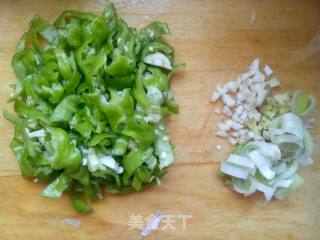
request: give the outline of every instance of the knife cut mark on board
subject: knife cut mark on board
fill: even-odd
[[[317,53],[320,49],[320,31],[318,31],[314,36],[307,44],[300,48],[294,51],[289,60],[289,63],[293,64],[300,63],[307,60],[308,59]]]

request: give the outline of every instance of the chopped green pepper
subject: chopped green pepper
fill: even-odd
[[[70,192],[74,209],[80,213],[88,213],[92,211],[92,207],[86,204],[87,199],[93,202],[98,198],[102,199],[104,190],[121,193],[140,190],[156,184],[166,172],[167,166],[173,162],[173,151],[162,120],[168,112],[178,113],[178,107],[171,97],[170,86],[171,75],[179,66],[173,67],[173,48],[164,42],[162,36],[170,33],[167,23],[155,22],[139,30],[129,27],[126,22],[117,16],[114,6],[109,3],[101,14],[71,11],[63,11],[52,25],[37,15],[30,22],[28,31],[21,37],[12,60],[12,66],[17,78],[17,83],[13,87],[14,91],[7,102],[14,102],[15,115],[5,110],[2,115],[15,126],[15,133],[10,145],[17,158],[23,177],[33,177],[40,181],[49,183],[40,195],[57,199],[64,192]],[[164,68],[145,61],[146,57],[156,52],[169,62],[170,68]]]

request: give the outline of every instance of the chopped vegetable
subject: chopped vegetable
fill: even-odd
[[[163,213],[162,212],[158,212],[150,218],[146,227],[141,230],[140,234],[142,237],[146,237],[146,236],[150,235],[151,232],[157,229],[162,219],[165,217]]]
[[[307,92],[305,91],[299,90],[295,92],[294,91],[293,96],[290,104],[291,106],[291,108],[292,112],[297,114],[303,117],[309,117],[315,114],[317,108],[316,99],[316,98]]]
[[[50,183],[40,195],[57,199],[65,192],[70,192],[73,206],[80,213],[89,213],[92,209],[89,203],[103,197],[104,190],[116,193],[137,191],[159,183],[167,168],[174,160],[173,149],[163,121],[164,117],[170,113],[178,113],[179,109],[172,96],[170,84],[172,74],[183,65],[173,66],[173,48],[163,41],[162,36],[171,33],[166,23],[154,22],[139,30],[129,27],[116,13],[114,6],[110,3],[100,15],[64,10],[52,25],[39,16],[35,16],[29,24],[29,29],[21,38],[12,61],[12,66],[18,79],[15,89],[7,102],[14,102],[15,115],[4,110],[4,117],[15,125],[15,133],[10,145],[15,154],[23,176]]]
[[[230,186],[237,192],[248,196],[259,190],[264,194],[266,201],[271,201],[272,197],[282,200],[291,192],[296,190],[304,181],[302,177],[298,175],[299,166],[312,164],[312,154],[314,146],[312,137],[306,128],[310,122],[304,123],[316,113],[316,98],[305,91],[300,90],[293,93],[286,93],[271,96],[269,89],[279,85],[279,81],[274,76],[273,70],[266,64],[264,68],[265,75],[259,71],[259,59],[255,59],[252,63],[248,72],[242,75],[234,82],[228,83],[222,87],[218,86],[211,99],[214,103],[221,97],[224,104],[223,114],[232,117],[219,124],[217,135],[228,139],[232,145],[240,144],[226,160],[222,161],[220,169],[226,185]],[[230,91],[236,94],[235,105],[233,98],[226,94]]]
[[[271,88],[278,86],[278,83],[271,69],[267,64],[264,68],[264,74],[260,69],[260,59],[256,58],[251,64],[247,72],[239,76],[233,81],[227,83],[222,86],[217,86],[211,97],[211,101],[216,102],[219,98],[224,105],[222,110],[215,111],[219,114],[222,112],[227,118],[226,122],[222,122],[223,126],[228,126],[228,129],[221,129],[220,124],[217,135],[224,138],[228,138],[230,144],[235,145],[238,143],[242,144],[251,139],[259,140],[259,128],[254,126],[262,121],[263,115],[257,109],[262,106],[266,100]],[[245,127],[251,129],[251,131],[243,131]],[[232,138],[228,132],[227,131],[231,132]]]
[[[234,190],[247,196],[252,194],[257,190],[263,192],[267,201],[271,200],[273,196],[279,199],[283,199],[288,193],[298,188],[304,180],[297,174],[299,166],[299,159],[305,154],[298,150],[297,150],[300,154],[294,158],[289,159],[286,157],[287,151],[286,149],[281,149],[277,144],[260,141],[250,141],[244,145],[240,145],[233,154],[229,155],[227,159],[221,163],[220,171],[230,176],[232,180],[232,186]],[[304,140],[304,136],[302,140],[304,145],[310,144]],[[311,155],[306,155],[310,158],[311,158]]]

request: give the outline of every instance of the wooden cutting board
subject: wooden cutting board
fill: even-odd
[[[174,46],[176,53],[176,62],[186,62],[187,67],[174,76],[173,87],[177,102],[181,105],[181,115],[168,118],[169,129],[175,146],[176,162],[165,177],[161,185],[142,192],[123,195],[107,195],[105,199],[95,204],[93,213],[85,216],[77,215],[72,208],[67,195],[58,200],[51,200],[40,197],[38,193],[44,188],[44,184],[38,184],[22,179],[14,157],[8,145],[13,133],[13,127],[0,116],[0,239],[137,239],[139,235],[137,227],[141,226],[149,215],[160,211],[166,215],[159,228],[146,239],[320,239],[320,150],[316,146],[314,156],[315,162],[312,166],[301,169],[300,173],[305,179],[305,184],[299,190],[284,201],[274,201],[265,207],[262,195],[258,194],[246,199],[226,188],[217,174],[218,162],[226,157],[232,148],[227,143],[214,135],[219,117],[214,114],[214,106],[209,101],[213,88],[218,84],[232,80],[239,74],[244,72],[255,57],[259,57],[273,68],[281,83],[280,91],[284,91],[303,88],[313,93],[320,101],[320,1],[298,1],[292,0],[276,1],[205,1],[199,0],[181,1],[114,0],[120,15],[132,26],[141,27],[153,20],[168,21],[173,35],[167,39]],[[27,23],[36,13],[47,19],[52,20],[64,9],[100,12],[104,5],[103,1],[37,0],[0,0],[0,71],[1,75],[0,98],[0,106],[3,108],[10,93],[9,84],[16,82],[10,63],[18,39],[27,28]],[[318,147],[320,142],[320,125],[318,120],[312,132]],[[214,147],[218,143],[225,145],[223,151],[217,152]],[[79,227],[67,223],[72,220],[80,221]]]

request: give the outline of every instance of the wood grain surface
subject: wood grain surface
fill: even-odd
[[[16,161],[8,145],[13,133],[13,127],[0,116],[0,239],[10,240],[25,239],[139,239],[139,231],[135,229],[130,230],[128,224],[133,215],[144,218],[159,211],[171,217],[173,229],[167,227],[153,232],[147,239],[303,239],[320,239],[320,149],[315,147],[313,166],[301,169],[301,174],[305,179],[305,183],[299,190],[284,201],[274,201],[265,207],[262,195],[258,194],[246,199],[226,188],[217,174],[218,162],[226,157],[232,147],[214,135],[219,117],[214,114],[214,106],[209,101],[213,89],[217,84],[232,80],[239,74],[245,71],[253,58],[259,57],[273,68],[281,83],[280,91],[284,91],[303,88],[313,93],[320,101],[320,1],[279,0],[251,1],[229,1],[191,0],[187,1],[149,0],[115,0],[114,2],[120,15],[132,26],[141,27],[153,20],[167,21],[173,34],[166,39],[174,46],[176,54],[176,62],[186,62],[188,67],[174,76],[173,87],[177,102],[181,105],[181,115],[168,118],[169,129],[175,145],[176,162],[165,177],[161,186],[157,186],[142,192],[123,195],[107,195],[105,199],[95,204],[93,213],[85,216],[75,214],[67,195],[58,200],[51,200],[43,198],[38,195],[44,185],[24,180],[20,175]],[[51,21],[63,10],[70,9],[100,12],[104,5],[103,1],[51,0],[0,0],[0,107],[6,106],[6,100],[10,93],[9,84],[16,82],[10,63],[18,39],[27,28],[28,22],[36,13]],[[320,125],[318,120],[312,132],[318,147],[320,142]],[[65,223],[64,219],[74,219],[82,222],[78,228]],[[192,215],[183,230],[180,216]],[[215,152],[215,146],[218,142],[225,146],[223,151]],[[252,15],[256,15],[255,23],[251,23]]]

